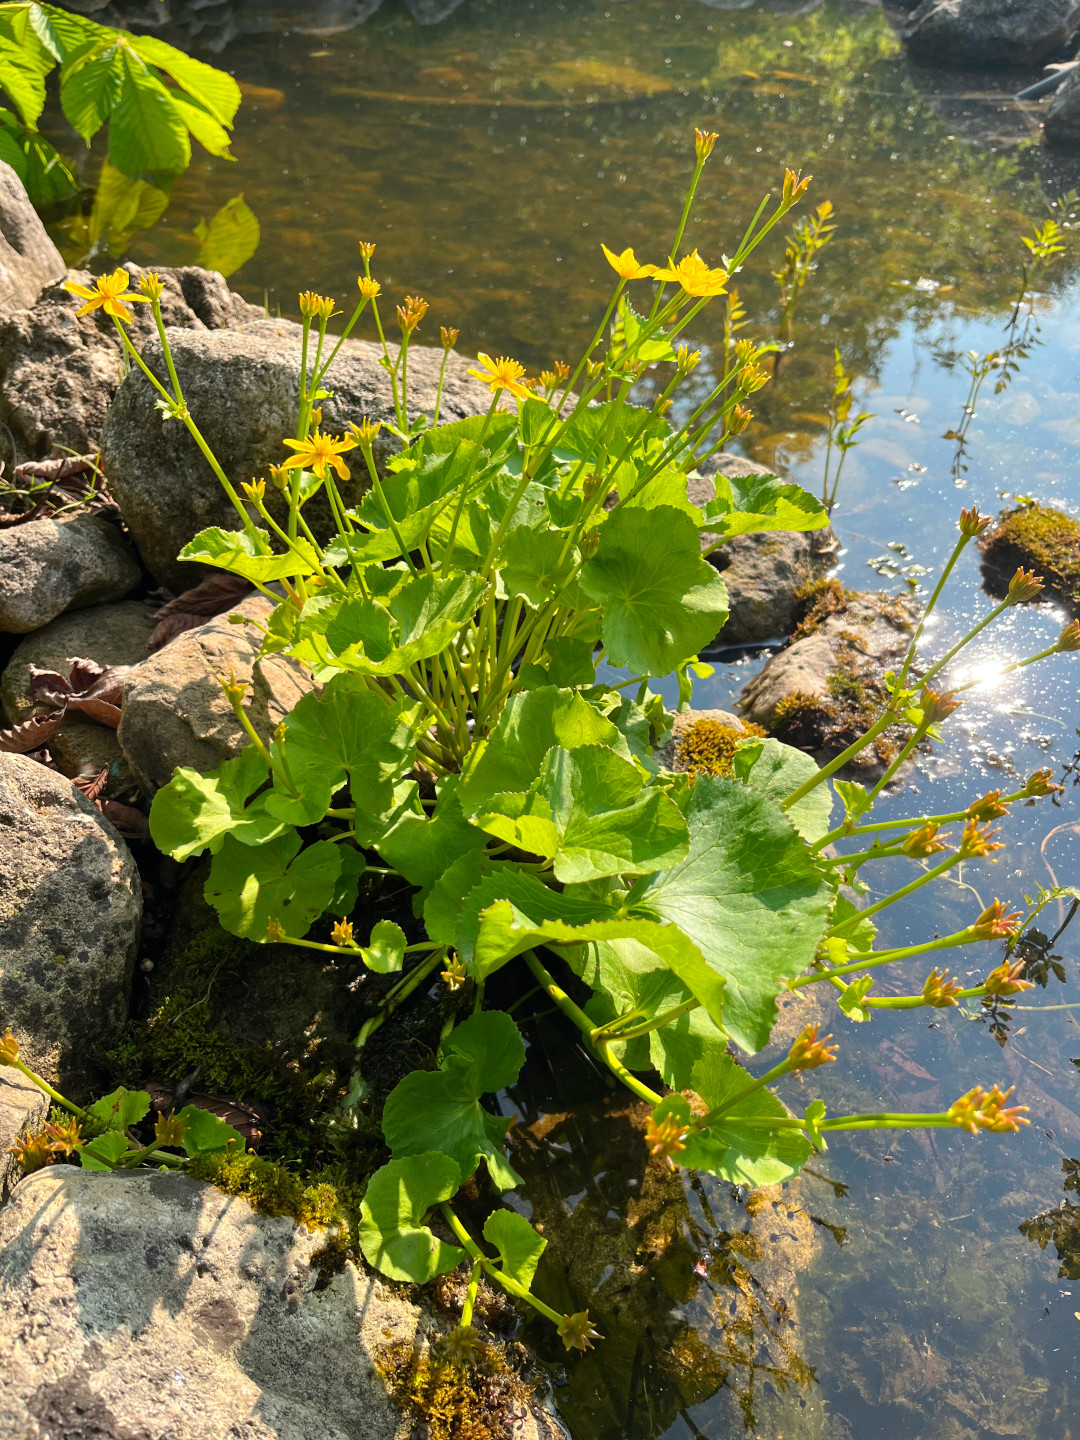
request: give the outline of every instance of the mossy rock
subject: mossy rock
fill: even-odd
[[[1004,596],[1011,576],[1018,567],[1033,571],[1044,580],[1047,595],[1061,602],[1073,616],[1080,616],[1080,521],[1057,509],[1034,503],[1001,513],[996,524],[982,539],[984,581],[987,589],[996,596]]]

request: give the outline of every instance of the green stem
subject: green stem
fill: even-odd
[[[949,949],[984,938],[969,928],[928,943],[881,952],[865,952],[869,958],[863,958],[846,965],[801,976],[788,984],[788,989],[795,990],[822,980],[827,980],[940,950]]]
[[[86,1121],[89,1117],[87,1111],[69,1101],[40,1076],[19,1059],[16,1058],[8,1063],[22,1074],[39,1088],[55,1102],[81,1120]]]
[[[834,937],[841,936],[857,927],[859,923],[913,893],[946,872],[962,858],[959,853],[955,853],[904,887],[894,892],[875,904],[862,910],[857,911],[855,915],[834,928],[831,933]]]

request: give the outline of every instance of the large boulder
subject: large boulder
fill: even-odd
[[[55,283],[31,307],[0,317],[0,420],[7,426],[22,457],[43,458],[59,446],[80,454],[98,449],[107,408],[128,367],[112,320],[99,310],[81,319],[76,314],[83,302]],[[206,330],[241,323],[264,313],[230,291],[222,275],[193,267],[159,269],[165,288],[162,298],[163,317],[169,326]],[[129,333],[140,347],[155,332],[148,305],[135,305]],[[88,286],[94,279],[88,272],[72,270],[67,277]],[[134,264],[127,264],[134,281],[143,272]]]
[[[50,238],[31,203],[21,180],[10,165],[0,161],[0,314],[23,309],[35,304],[44,287],[62,277],[66,268],[62,257]]]
[[[116,525],[101,515],[79,515],[72,518],[40,519],[0,530],[0,632],[23,634],[42,628],[63,612],[123,598],[139,581],[143,573]]]
[[[162,1172],[96,1173],[55,1165],[22,1180],[0,1217],[0,1440],[150,1440],[167,1436],[183,1440],[389,1440],[405,1430],[373,1360],[388,1343],[413,1340],[420,1312],[377,1279],[359,1273],[351,1263],[332,1276],[313,1263],[326,1237],[295,1226],[290,1218],[257,1215],[247,1203],[182,1174]]]
[[[251,683],[244,707],[261,738],[268,739],[279,722],[313,686],[309,675],[298,663],[278,654],[256,661],[262,638],[256,622],[265,622],[271,610],[270,602],[256,594],[230,612],[248,623],[233,624],[227,613],[183,634],[134,669],[125,683],[121,724],[117,733],[120,747],[135,776],[149,795],[168,782],[178,765],[206,772],[238,754],[249,742],[220,686],[220,676]]]
[[[15,650],[0,680],[0,710],[7,725],[18,725],[30,717],[34,709],[27,697],[30,667],[67,674],[71,658],[91,659],[104,667],[133,666],[146,659],[148,640],[156,625],[151,609],[140,602],[131,601],[70,612],[26,637]],[[70,777],[98,772],[106,765],[110,770],[109,790],[118,794],[132,779],[114,730],[77,711],[68,711],[59,733],[48,742],[49,753],[61,772]]]
[[[924,0],[908,17],[902,33],[912,57],[928,62],[968,68],[1032,66],[1044,61],[1064,44],[1080,23],[1080,7],[1075,0]]]
[[[128,1016],[130,984],[142,912],[141,884],[131,854],[110,823],[68,780],[24,756],[0,754],[0,1022],[12,1029],[29,1064],[54,1083],[83,1092],[96,1083],[103,1054],[116,1040]]]
[[[166,419],[157,408],[157,393],[143,374],[134,368],[116,394],[103,433],[104,461],[110,487],[149,569],[173,590],[197,583],[203,568],[177,561],[178,552],[201,529],[216,525],[236,529],[237,514],[193,439],[182,424]],[[188,407],[227,476],[237,486],[288,458],[281,440],[296,431],[301,358],[301,326],[289,321],[265,319],[219,332],[169,331],[168,338]],[[363,341],[346,341],[327,376],[326,388],[334,393],[323,402],[322,429],[338,435],[350,421],[394,419],[391,380],[381,363],[382,347]],[[465,374],[469,362],[452,353],[447,366],[440,418],[446,422],[487,411],[490,400],[487,388]],[[410,412],[433,412],[443,351],[417,345],[410,349],[408,365]],[[353,480],[341,486],[347,503],[356,502],[366,485],[366,472],[358,454],[353,456]],[[306,511],[315,530],[326,533],[330,512],[323,497],[316,497]],[[148,366],[164,381],[167,376],[159,343],[152,340],[142,351]],[[388,453],[392,438],[384,432],[376,446],[377,458]]]
[[[1080,65],[1071,72],[1055,94],[1048,111],[1045,123],[1045,134],[1047,142],[1056,147],[1080,150]]]

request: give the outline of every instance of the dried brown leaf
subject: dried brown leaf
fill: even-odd
[[[101,812],[117,829],[125,839],[146,839],[149,834],[146,818],[142,812],[134,807],[106,798],[98,798],[94,803]]]
[[[210,577],[166,603],[155,612],[155,618],[161,622],[150,637],[148,648],[151,654],[162,648],[178,635],[231,608],[252,590],[250,583],[241,577],[224,574]]]
[[[96,775],[75,777],[73,783],[88,799],[95,800],[99,797],[107,784],[109,773],[109,766],[100,768]]]
[[[59,709],[41,718],[28,720],[10,729],[0,730],[0,752],[22,754],[28,754],[44,745],[58,733],[64,716],[64,709]]]

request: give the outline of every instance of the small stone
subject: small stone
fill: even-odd
[[[1074,0],[923,0],[909,16],[902,32],[910,54],[921,61],[972,69],[996,67],[1012,68],[1036,65],[1048,58],[1066,42],[1080,22],[1080,10]]]
[[[1018,568],[1032,571],[1044,581],[1046,588],[1039,598],[1056,600],[1074,617],[1080,616],[1080,521],[1053,507],[1031,504],[1001,512],[994,526],[985,532],[979,543],[982,552],[984,585],[994,595],[1002,599],[1007,591],[1010,578]]]
[[[66,268],[62,257],[48,235],[29,198],[21,180],[10,165],[0,161],[0,313],[28,308],[36,302],[45,286],[61,278]]]
[[[29,681],[27,666],[67,673],[65,662],[74,657],[93,660],[105,667],[137,664],[147,657],[147,642],[156,625],[150,608],[136,601],[77,610],[32,633],[18,645],[0,679],[0,704],[6,724],[14,726],[29,718],[33,710],[26,696]],[[118,795],[134,781],[123,756],[114,730],[74,711],[65,717],[61,732],[47,743],[50,755],[62,773],[70,777],[98,773],[104,766],[110,769],[109,792]]]
[[[135,668],[125,682],[121,723],[117,735],[122,752],[148,796],[168,782],[177,766],[190,767],[204,773],[236,755],[250,743],[218,681],[234,672],[237,680],[251,682],[244,705],[256,732],[267,741],[278,723],[314,685],[309,675],[298,663],[280,655],[270,655],[255,665],[262,633],[255,625],[230,624],[229,614],[222,614],[202,626],[184,633]],[[264,622],[273,608],[264,597],[255,594],[229,613]]]
[[[237,528],[238,515],[183,423],[165,419],[156,406],[158,395],[141,371],[132,368],[111,405],[103,435],[104,464],[112,494],[120,506],[145,563],[157,578],[178,592],[199,582],[207,568],[176,560],[181,549],[204,527]],[[235,486],[267,474],[270,463],[280,464],[288,457],[282,439],[295,433],[300,379],[301,327],[293,322],[263,319],[228,330],[167,332],[177,371],[191,413],[223,469]],[[365,341],[347,340],[327,375],[327,388],[334,393],[323,402],[322,430],[341,435],[349,422],[393,420],[391,380],[381,363],[382,348]],[[448,360],[440,419],[445,422],[486,412],[490,400],[485,387],[465,374],[469,362],[453,352]],[[433,411],[443,351],[418,345],[409,350],[410,413]],[[358,451],[348,456],[353,479],[339,483],[346,504],[354,504],[367,487],[366,470]],[[316,496],[305,509],[305,517],[320,538],[330,533],[330,510],[324,496]],[[147,365],[164,379],[166,374],[160,346],[155,339],[142,348]],[[396,442],[385,430],[374,443],[379,463]],[[267,503],[279,503],[272,491]]]
[[[1045,136],[1048,143],[1053,146],[1074,151],[1080,150],[1080,67],[1076,67],[1070,74],[1054,95],[1045,122]]]
[[[53,1083],[82,1090],[97,1083],[104,1052],[114,1043],[128,1015],[130,983],[142,912],[141,884],[131,854],[110,823],[68,780],[25,756],[0,753],[0,1015],[13,1032],[28,1063]]]
[[[38,1128],[47,1116],[51,1102],[43,1091],[14,1069],[6,1067],[0,1070],[0,1205],[7,1199],[11,1184],[18,1178],[16,1161],[8,1152],[22,1133]]]
[[[69,519],[40,519],[0,530],[0,632],[22,634],[38,630],[64,612],[120,599],[133,589],[141,577],[141,569],[116,526],[100,515],[82,515]]]

